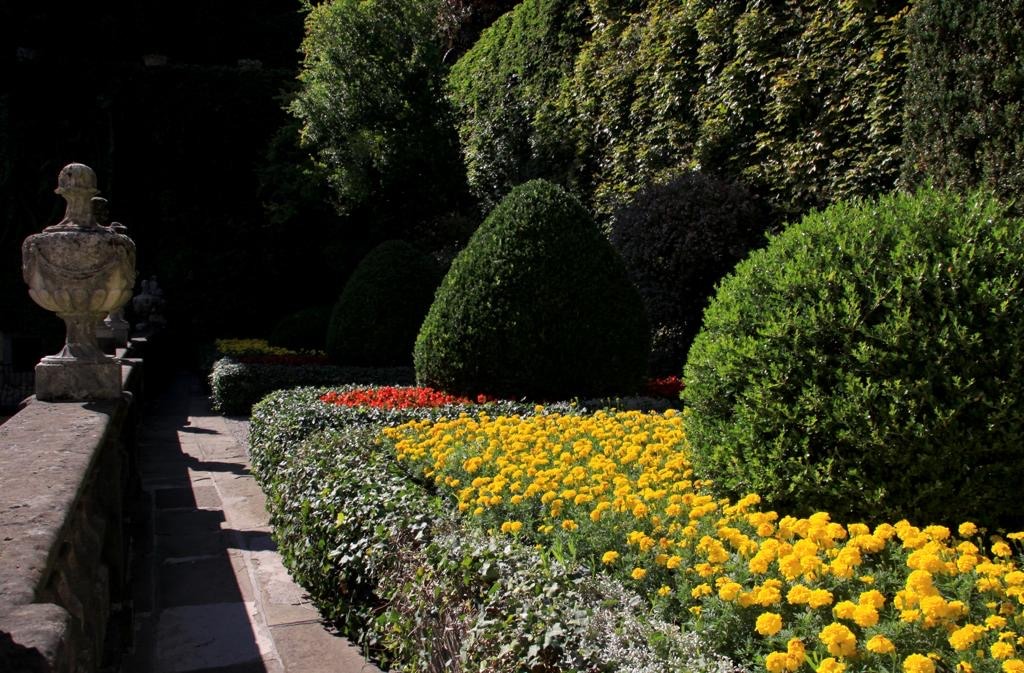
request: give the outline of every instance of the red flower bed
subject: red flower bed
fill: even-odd
[[[426,407],[435,407],[449,404],[464,403],[470,402],[467,398],[454,396],[426,387],[403,388],[397,387],[374,387],[358,389],[340,393],[336,392],[328,392],[319,399],[326,403],[347,406],[365,406],[390,409],[395,408]]]
[[[649,380],[645,387],[645,393],[650,396],[654,397],[671,398],[678,398],[684,386],[683,381],[677,376],[668,376],[661,378]]]

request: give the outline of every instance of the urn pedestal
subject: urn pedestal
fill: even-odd
[[[24,280],[29,284],[29,294],[36,303],[60,316],[67,325],[66,343],[59,353],[44,357],[36,367],[36,397],[41,400],[94,400],[118,398],[121,394],[121,363],[101,352],[97,342],[96,328],[104,317],[124,305],[130,298],[135,279],[135,245],[129,237],[96,223],[90,199],[97,193],[95,172],[81,164],[70,164],[60,172],[57,191],[68,203],[66,215],[61,222],[27,238],[22,247]]]

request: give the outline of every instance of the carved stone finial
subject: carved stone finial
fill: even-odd
[[[33,300],[45,309],[55,312],[67,325],[67,335],[64,348],[57,354],[44,357],[36,368],[36,395],[41,400],[74,400],[115,398],[121,393],[120,365],[99,350],[95,328],[105,315],[122,307],[130,296],[135,278],[135,246],[129,237],[96,223],[92,199],[97,193],[95,172],[81,164],[70,164],[59,173],[57,192],[68,202],[67,211],[61,222],[27,238],[22,245],[23,274]]]

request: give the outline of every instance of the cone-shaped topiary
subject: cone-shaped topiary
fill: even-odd
[[[981,195],[963,197],[923,190],[915,195],[892,195],[874,203],[841,203],[791,226],[745,260],[721,284],[688,355],[683,398],[688,408],[687,430],[696,471],[733,495],[756,492],[781,511],[798,515],[826,509],[838,520],[897,520],[905,517],[920,524],[957,522],[966,519],[993,524],[1019,525],[1024,507],[1024,337],[1024,221],[1006,217],[1000,205]]]
[[[621,260],[578,201],[558,187],[540,179],[517,186],[496,206],[456,259],[442,283],[416,341],[415,366],[419,383],[470,396],[480,393],[513,398],[550,399],[632,392],[642,382],[649,348],[649,332],[640,297],[628,278]]]
[[[416,336],[442,275],[442,271],[433,259],[405,241],[393,240],[382,243],[368,253],[352,273],[333,310],[327,334],[327,352],[330,359],[337,364],[357,366],[397,366],[410,364]]]

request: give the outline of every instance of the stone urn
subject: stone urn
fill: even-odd
[[[89,400],[118,398],[121,394],[121,368],[119,362],[103,353],[97,344],[96,327],[106,315],[121,308],[130,298],[135,280],[135,245],[129,237],[96,223],[91,199],[98,193],[95,172],[83,164],[69,164],[59,173],[57,191],[67,202],[66,214],[61,222],[27,238],[22,245],[23,275],[29,287],[29,294],[36,303],[63,319],[67,328],[66,342],[60,353],[44,357],[36,367],[36,397],[41,400]]]

